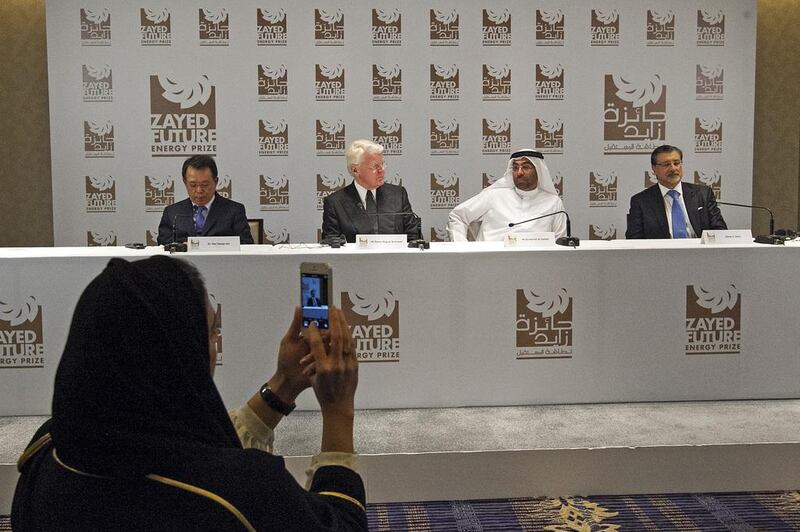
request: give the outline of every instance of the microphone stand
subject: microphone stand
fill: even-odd
[[[761,206],[743,204],[727,202],[717,201],[717,204],[741,207],[765,210],[769,213],[770,218],[769,223],[769,235],[758,235],[753,239],[757,243],[772,244],[783,245],[785,239],[779,236],[775,235],[774,222],[774,217],[773,213],[769,208]]]
[[[177,214],[173,217],[172,232],[172,242],[163,246],[165,251],[172,253],[179,252],[187,252],[187,246],[186,242],[177,242],[176,230],[177,220],[180,217],[189,217],[188,215],[182,214]]]
[[[554,212],[542,215],[518,222],[513,222],[508,224],[509,229],[510,228],[526,223],[555,215],[561,213],[565,215],[566,219],[566,224],[567,236],[556,239],[555,243],[558,245],[572,247],[578,247],[580,244],[580,238],[571,235],[571,222],[568,213],[563,210]]]

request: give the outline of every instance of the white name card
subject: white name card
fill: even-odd
[[[227,252],[240,250],[240,236],[190,236],[187,240],[187,252]]]
[[[555,237],[555,232],[509,232],[504,237],[504,247],[549,247],[554,245]]]
[[[356,237],[357,248],[365,249],[407,248],[407,234],[358,234]]]
[[[750,230],[706,230],[702,232],[701,240],[701,244],[714,245],[732,244],[753,243],[753,238]]]

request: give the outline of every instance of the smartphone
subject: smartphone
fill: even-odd
[[[319,329],[329,329],[329,307],[332,302],[332,269],[327,263],[317,263],[303,262],[300,266],[300,303],[302,310],[302,327],[306,328],[315,320]]]

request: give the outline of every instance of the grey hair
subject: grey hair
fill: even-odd
[[[360,164],[365,154],[381,154],[385,151],[383,146],[370,140],[362,139],[352,141],[346,152],[346,160],[348,173],[353,175],[352,168]]]

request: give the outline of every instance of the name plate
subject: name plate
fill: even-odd
[[[187,240],[187,252],[219,252],[240,251],[240,237],[236,236],[190,236]]]
[[[365,249],[407,248],[407,234],[358,234],[356,237],[357,248]]]
[[[701,240],[701,244],[713,245],[734,244],[753,243],[753,238],[750,230],[706,230],[702,232]]]
[[[554,245],[555,237],[555,232],[511,232],[504,235],[504,247],[517,247],[521,248],[534,247],[550,247]]]

